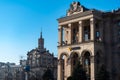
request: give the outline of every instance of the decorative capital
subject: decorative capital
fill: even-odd
[[[58,59],[58,64],[60,65],[62,60],[60,59]]]
[[[58,31],[61,31],[62,29],[62,27],[60,25],[58,28]]]
[[[68,27],[71,27],[71,23],[70,24],[69,22]]]
[[[91,18],[90,21],[91,24],[94,24],[95,22],[95,18]]]

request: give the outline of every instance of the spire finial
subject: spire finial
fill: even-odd
[[[41,29],[41,33],[40,38],[42,38],[42,26]]]

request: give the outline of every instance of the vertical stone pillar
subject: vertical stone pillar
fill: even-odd
[[[69,29],[68,38],[68,44],[71,44],[72,43],[72,39],[71,41],[72,37],[71,39],[72,35],[72,29],[70,28],[72,28],[71,24],[68,24]]]
[[[59,42],[58,40],[58,46],[61,46],[62,44],[62,35],[63,37],[62,32],[62,26],[59,26],[58,31],[58,38]]]
[[[61,63],[60,59],[58,59],[58,63],[57,72],[58,73],[57,76],[57,80],[61,80],[62,75],[61,68]]]
[[[71,76],[72,72],[71,67],[71,60],[70,58],[67,62],[67,74],[68,72],[67,77]]]
[[[95,67],[94,60],[94,56],[91,56],[91,60],[90,71],[91,69],[90,77],[91,79],[89,80],[95,80]]]
[[[68,67],[67,62],[67,57],[65,57],[64,62],[64,80],[67,80],[68,74],[68,70],[67,65]]]
[[[94,37],[95,33],[94,30],[95,22],[94,18],[91,18],[90,21],[90,40],[94,41],[94,39],[95,35]]]
[[[83,34],[82,25],[82,21],[79,21],[79,42],[82,42],[83,38]]]

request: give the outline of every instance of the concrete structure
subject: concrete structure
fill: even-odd
[[[47,51],[45,47],[44,49],[44,40],[42,36],[42,32],[41,31],[41,35],[39,39],[38,40],[38,47],[36,49],[32,49],[32,50],[28,52],[27,57],[28,55],[27,60],[27,65],[31,66],[30,67],[29,78],[29,80],[31,79],[32,80],[35,78],[40,79],[38,80],[42,80],[42,77],[44,73],[47,69],[47,68],[51,69],[54,75],[54,79],[56,80],[57,78],[57,58],[53,56],[55,55],[53,53],[51,54],[48,49]]]
[[[57,80],[67,80],[67,79],[71,74],[75,65],[76,65],[77,61],[80,61],[85,69],[88,76],[88,80],[95,80],[95,75],[102,65],[105,65],[105,68],[109,71],[110,77],[111,80],[120,80],[120,62],[119,64],[120,58],[120,9],[116,10],[114,10],[111,12],[103,12],[98,10],[92,9],[88,9],[83,6],[78,2],[74,2],[70,5],[70,9],[67,11],[67,15],[64,17],[58,19],[59,26],[58,29],[58,35],[59,39],[58,44],[58,76]]]

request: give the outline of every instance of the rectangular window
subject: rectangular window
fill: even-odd
[[[100,34],[99,30],[98,32],[97,30],[95,34],[96,36],[96,41],[101,41]]]
[[[100,36],[100,32],[98,31],[96,31],[96,37],[99,38]]]
[[[90,40],[88,38],[88,34],[85,34],[85,41],[86,41]]]
[[[90,26],[85,26],[84,29],[84,37],[85,41],[89,41],[90,39]]]

